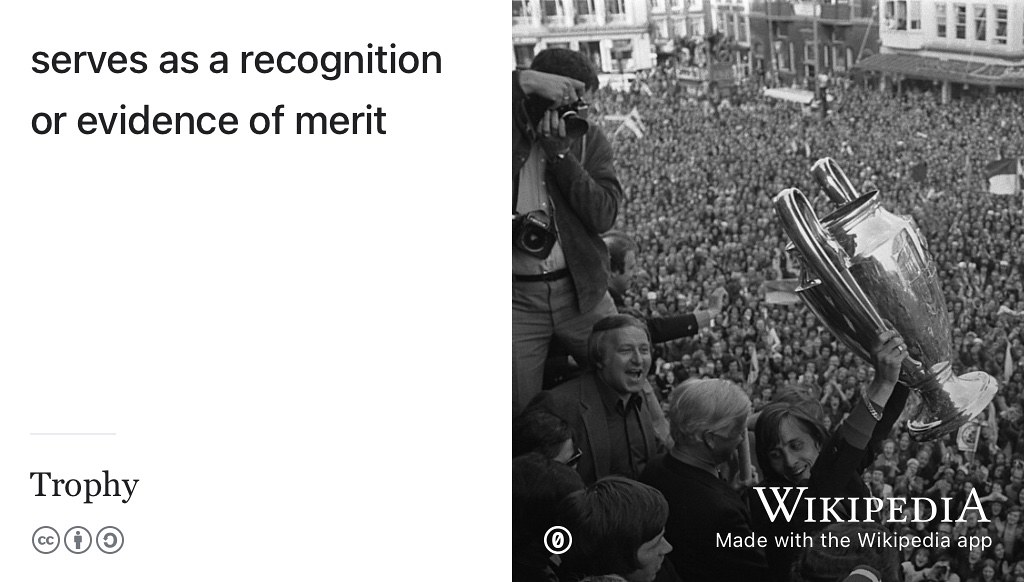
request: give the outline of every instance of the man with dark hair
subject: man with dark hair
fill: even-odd
[[[544,367],[552,337],[557,337],[577,362],[585,362],[586,337],[596,321],[615,312],[614,304],[607,292],[607,251],[599,235],[614,226],[623,192],[614,172],[611,144],[597,125],[585,123],[586,101],[598,86],[597,74],[585,55],[565,49],[548,49],[536,55],[531,69],[513,73],[513,167],[512,176],[513,238],[512,262],[513,282],[513,414],[517,413],[542,387]]]
[[[573,534],[573,544],[561,558],[560,576],[570,579],[577,579],[582,576],[616,575],[628,582],[651,582],[661,568],[665,556],[674,549],[663,536],[669,510],[668,505],[662,494],[652,487],[619,476],[611,476],[602,479],[587,488],[570,494],[563,500],[559,514],[559,522]]]
[[[609,253],[610,265],[609,292],[617,309],[621,313],[628,309],[625,305],[624,296],[634,281],[637,267],[637,254],[639,247],[635,241],[624,233],[617,231],[611,231],[602,236]],[[720,313],[727,291],[720,286],[711,295],[707,309],[699,310],[686,314],[672,316],[645,318],[650,332],[652,342],[656,344],[695,335],[701,329],[708,328],[716,316]],[[631,315],[637,316],[640,314],[630,312]]]
[[[574,467],[578,462],[580,454],[574,443],[572,432],[568,424],[557,416],[542,409],[532,409],[516,417],[513,422],[513,457],[532,452],[538,452],[550,459]]]
[[[540,453],[535,452],[513,458],[512,464],[513,547],[513,582],[549,582],[557,580],[553,565],[549,560],[550,554],[544,547],[544,535],[551,526],[558,525],[557,509],[564,498],[571,493],[584,487],[578,474],[570,468],[546,457]]]
[[[633,478],[637,477],[650,459],[663,449],[655,434],[651,405],[642,395],[651,361],[651,350],[647,327],[640,321],[628,315],[614,315],[602,319],[595,324],[588,340],[588,351],[594,364],[594,370],[536,396],[527,411],[538,408],[546,410],[565,420],[572,428],[577,446],[582,452],[577,469],[587,484],[602,477],[615,474]]]

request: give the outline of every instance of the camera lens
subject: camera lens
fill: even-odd
[[[524,249],[531,252],[538,252],[544,248],[544,240],[543,233],[531,228],[526,231],[521,239]]]

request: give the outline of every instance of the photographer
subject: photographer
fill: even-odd
[[[608,254],[599,234],[613,227],[623,193],[614,171],[612,149],[601,129],[585,121],[588,99],[598,86],[597,74],[588,59],[580,53],[564,49],[548,49],[537,54],[530,70],[513,73],[512,115],[513,119],[513,251],[513,414],[517,413],[541,389],[544,364],[552,337],[558,337],[578,362],[586,362],[586,341],[594,322],[616,311],[607,290]]]

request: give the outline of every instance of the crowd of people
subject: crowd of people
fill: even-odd
[[[1020,197],[987,194],[984,166],[999,157],[1024,155],[1024,97],[1018,92],[966,96],[942,105],[937,88],[906,88],[897,96],[856,80],[846,84],[841,103],[824,117],[792,103],[767,98],[751,87],[715,101],[688,93],[671,69],[659,68],[639,78],[631,91],[598,90],[589,117],[610,135],[622,197],[615,228],[637,242],[635,280],[620,300],[625,309],[648,321],[707,310],[721,287],[729,293],[696,334],[652,345],[650,383],[669,420],[673,420],[672,399],[678,387],[696,379],[726,380],[743,390],[754,416],[796,391],[806,401],[818,403],[821,423],[830,435],[854,413],[864,386],[875,379],[878,362],[864,361],[839,340],[801,303],[765,292],[772,281],[796,278],[801,265],[785,252],[787,239],[772,209],[772,197],[785,188],[797,187],[810,198],[820,218],[836,208],[815,186],[808,167],[822,156],[836,159],[862,193],[878,189],[882,205],[893,213],[912,216],[929,245],[951,321],[955,373],[983,371],[999,379],[999,396],[975,422],[977,438],[954,432],[934,441],[916,442],[907,431],[905,416],[885,426],[886,434],[874,440],[859,475],[872,496],[952,498],[952,514],[959,515],[973,489],[983,503],[984,512],[967,511],[967,521],[888,524],[887,529],[909,539],[950,535],[951,547],[908,549],[900,556],[903,580],[977,580],[1024,581],[1024,423],[1021,395],[1024,347],[1019,333],[1024,311],[1021,275],[1024,257],[1012,250],[1024,244],[1024,213]],[[641,119],[642,135],[617,130],[616,122],[600,122],[602,115],[631,113]],[[954,541],[966,535],[991,539],[985,550],[961,548]],[[769,468],[762,466],[744,484],[762,483]]]

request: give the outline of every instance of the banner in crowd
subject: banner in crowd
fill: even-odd
[[[604,120],[617,121],[621,123],[613,133],[613,137],[618,135],[624,129],[628,129],[639,139],[644,137],[646,129],[638,109],[635,107],[626,115],[605,115]]]
[[[799,283],[797,279],[780,279],[782,280],[765,281],[764,285],[765,295],[765,302],[769,304],[790,305],[800,303],[800,299],[796,293],[796,289]]]
[[[965,423],[958,431],[957,436],[957,449],[964,452],[974,452],[977,450],[980,434],[980,427],[975,420]]]
[[[1021,193],[1021,183],[1024,178],[1024,158],[1007,158],[993,161],[987,164],[985,171],[985,176],[988,182],[989,193],[995,195],[1012,195]]]

